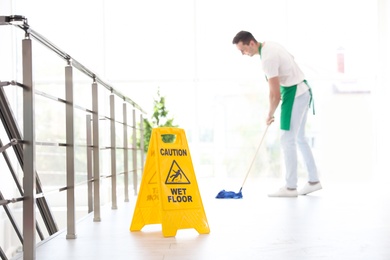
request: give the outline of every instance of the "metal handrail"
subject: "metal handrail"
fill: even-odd
[[[5,145],[0,147],[0,153],[2,153],[7,149],[10,147],[15,145],[18,144],[19,140],[15,139],[11,139],[10,141],[11,142]]]
[[[23,201],[24,197],[17,197],[19,198],[14,198],[10,199],[0,200],[0,206],[3,206],[11,203],[15,203],[18,202]]]
[[[27,20],[24,16],[18,15],[11,16],[0,16],[0,24],[8,24],[13,25],[25,31],[26,35],[30,36],[54,52],[74,67],[85,74],[91,78],[96,82],[103,86],[112,93],[119,97],[123,100],[139,110],[143,113],[146,113],[139,105],[128,97],[123,94],[119,91],[115,89],[108,83],[102,79],[95,73],[90,70],[67,53],[63,51],[58,47],[50,41],[34,30],[28,25]]]

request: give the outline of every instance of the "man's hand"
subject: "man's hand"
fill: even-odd
[[[266,122],[267,125],[269,125],[273,123],[275,118],[273,117],[275,116],[268,116]]]

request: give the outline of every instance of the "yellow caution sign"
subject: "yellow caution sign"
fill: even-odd
[[[179,128],[160,127],[162,128],[154,128],[152,132],[143,175],[130,229],[132,231],[140,231],[146,224],[162,224],[162,232],[165,237],[175,236],[178,229],[194,228],[199,234],[208,234],[210,231],[200,194],[184,130]]]

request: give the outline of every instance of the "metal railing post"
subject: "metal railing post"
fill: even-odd
[[[73,67],[69,65],[65,67],[65,95],[67,103],[66,104],[66,158],[66,172],[67,194],[67,232],[66,239],[76,239],[75,216],[75,156],[74,133],[74,105],[73,82]]]
[[[94,186],[93,184],[94,190],[94,222],[101,222],[100,209],[100,162],[99,157],[100,159],[99,132],[99,120],[98,97],[98,85],[95,81],[92,85],[92,103],[93,117],[92,115],[93,121],[93,172]]]
[[[34,115],[35,105],[34,98],[35,90],[33,85],[32,54],[32,44],[31,39],[25,39],[22,41],[23,63],[23,82],[24,86],[23,93],[23,138],[25,142],[23,152],[23,161],[24,159],[23,170],[24,174],[23,181],[24,194],[23,209],[23,235],[24,239],[23,248],[23,258],[26,260],[36,259],[36,240],[35,236],[36,222],[35,206],[36,194],[35,147],[35,119]]]
[[[145,160],[144,155],[145,157],[144,146],[144,121],[143,116],[144,115],[140,114],[140,151],[141,169],[141,173],[143,173],[144,169]]]
[[[123,132],[124,152],[124,186],[125,202],[129,202],[128,176],[129,171],[128,164],[128,134],[127,115],[127,104],[125,103],[123,103]]]
[[[87,178],[88,206],[88,213],[92,212],[93,210],[93,194],[92,196],[93,188],[93,181],[92,183],[93,175],[93,169],[92,165],[93,159],[92,157],[93,149],[91,148],[92,144],[92,138],[91,115],[87,115],[86,118],[86,144],[87,170]]]
[[[133,133],[132,144],[133,150],[132,154],[133,162],[133,181],[134,191],[134,195],[137,195],[138,191],[138,185],[137,166],[137,148],[136,133],[137,135],[136,126],[136,111],[137,110],[133,109]]]
[[[111,121],[110,119],[111,125],[111,181],[112,205],[112,209],[117,209],[117,186],[116,181],[117,177],[116,164],[116,138],[115,117],[115,97],[114,95],[110,95],[110,115]]]

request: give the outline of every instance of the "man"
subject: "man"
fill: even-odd
[[[274,114],[281,100],[280,129],[281,127],[281,144],[284,155],[285,166],[286,170],[286,184],[274,193],[267,195],[271,197],[296,197],[299,195],[305,195],[318,190],[322,189],[318,176],[316,164],[310,147],[305,136],[305,128],[308,110],[312,100],[312,93],[310,88],[306,81],[303,73],[294,60],[294,57],[283,47],[277,43],[273,42],[258,42],[250,32],[245,31],[241,31],[234,37],[233,42],[243,55],[253,56],[259,54],[261,61],[263,70],[267,79],[269,87],[269,108],[265,124],[270,125],[274,120]],[[298,166],[297,157],[297,146],[300,149],[308,172],[308,181],[298,193],[297,189],[297,170]]]

